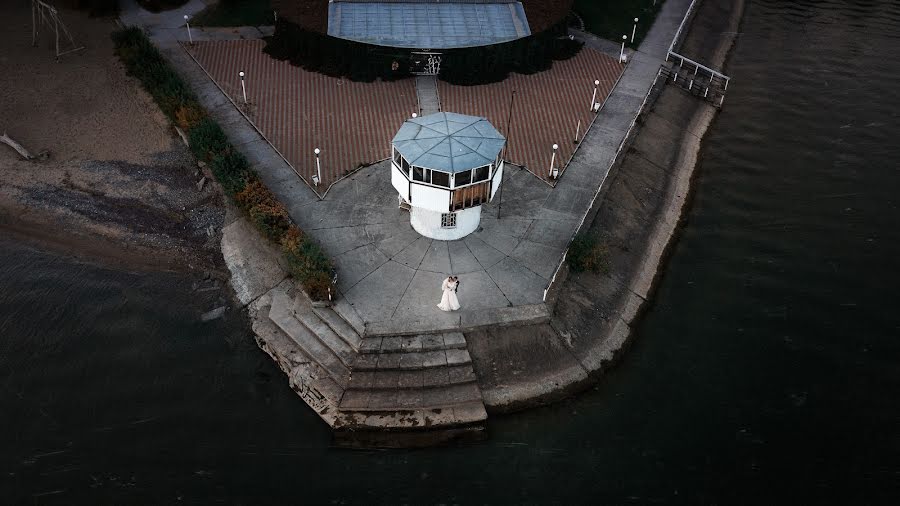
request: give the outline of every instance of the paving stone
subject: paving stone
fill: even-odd
[[[422,370],[423,376],[423,386],[426,387],[442,386],[449,383],[448,368],[444,367],[435,367]]]
[[[399,390],[396,395],[396,407],[403,409],[408,409],[417,408],[421,406],[423,402],[423,392],[419,389]]]
[[[411,351],[415,352],[422,351],[423,347],[422,338],[418,335],[413,336],[409,336],[401,338],[401,347],[404,352]]]
[[[429,334],[420,336],[421,342],[422,350],[427,351],[435,350],[439,349],[443,349],[444,343],[443,335],[439,334]]]
[[[341,404],[340,405],[341,409],[350,409],[365,408],[369,403],[369,390],[346,390],[341,400]]]
[[[376,368],[378,363],[379,355],[369,354],[359,354],[354,360],[354,364],[353,366],[354,370],[371,370]]]
[[[352,371],[351,377],[350,388],[355,389],[364,389],[371,388],[374,380],[375,372],[367,371]]]
[[[419,238],[392,257],[393,261],[415,269],[418,268],[427,253],[429,252],[432,239],[420,236]]]
[[[387,410],[392,410],[397,408],[397,400],[399,391],[395,389],[389,390],[368,390],[369,393],[367,409],[372,410],[382,409]]]
[[[450,383],[461,383],[470,381],[474,381],[477,379],[471,364],[467,365],[451,367],[448,367],[448,379]]]
[[[397,353],[387,353],[378,355],[378,370],[391,369],[395,369],[400,366],[401,354]]]
[[[451,271],[450,259],[447,242],[434,240],[429,246],[428,250],[417,269],[439,273],[443,275],[449,275]]]
[[[466,244],[464,240],[448,241],[448,249],[450,260],[450,273],[457,274],[481,271],[483,268]]]
[[[463,334],[459,332],[450,332],[442,334],[443,343],[447,347],[458,347],[465,346],[466,342],[465,338]]]
[[[398,336],[391,336],[387,337],[384,337],[382,341],[381,350],[383,352],[397,352],[401,351],[402,347],[402,337]]]
[[[398,388],[422,388],[423,384],[424,370],[404,370],[397,372],[398,376]]]
[[[420,354],[422,357],[422,366],[427,368],[432,367],[436,367],[446,365],[446,356],[444,351],[434,351],[432,352],[424,352]]]
[[[387,389],[396,388],[399,382],[399,374],[395,371],[391,370],[385,371],[380,370],[374,374],[371,388]]]
[[[506,255],[495,248],[487,244],[482,240],[474,235],[470,235],[463,240],[470,251],[477,260],[483,269],[488,269],[504,259]]]
[[[454,365],[470,363],[471,359],[467,350],[465,349],[450,349],[445,351],[446,355],[447,365]]]
[[[421,369],[424,363],[424,359],[423,353],[402,353],[400,361],[400,368],[405,369]]]
[[[369,337],[362,339],[359,348],[360,353],[370,353],[375,352],[381,349],[382,343],[382,337]]]

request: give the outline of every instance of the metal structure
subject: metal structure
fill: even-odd
[[[33,36],[32,45],[36,47],[39,34],[39,27],[46,25],[53,30],[55,38],[55,51],[57,60],[63,55],[84,49],[84,46],[78,46],[65,25],[61,20],[58,12],[56,8],[40,0],[32,0],[32,8]],[[69,42],[68,48],[62,51],[60,47],[60,31]]]
[[[424,51],[417,51],[411,52],[410,59],[410,73],[417,75],[439,75],[442,58],[442,53],[426,50]]]
[[[671,43],[665,61],[673,63],[671,68],[662,67],[658,73],[658,77],[664,75],[670,79],[665,82],[676,85],[694,95],[704,99],[719,108],[723,105],[725,93],[731,78],[724,74],[680,54],[676,50],[681,44],[686,35],[685,27],[693,17],[696,11],[697,0],[693,0],[690,5]]]

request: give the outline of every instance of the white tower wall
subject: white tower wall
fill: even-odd
[[[455,212],[456,216],[456,228],[442,228],[442,213],[414,206],[410,210],[410,218],[412,227],[420,234],[433,239],[450,241],[463,238],[476,230],[479,226],[481,214],[481,206],[477,206]]]

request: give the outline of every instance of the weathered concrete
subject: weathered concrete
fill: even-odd
[[[257,230],[245,218],[239,218],[223,228],[222,233],[221,246],[223,258],[232,276],[231,283],[237,297],[241,304],[246,305],[276,286],[288,276],[287,269],[280,251],[267,241],[261,239]]]
[[[441,108],[438,93],[436,80],[436,76],[418,76],[416,79],[416,89],[419,106],[419,114],[423,116],[429,114],[440,112]]]
[[[586,224],[590,233],[596,234],[610,249],[608,273],[569,273],[563,268],[553,317],[548,325],[493,329],[465,334],[486,403],[490,409],[500,411],[520,408],[566,395],[584,386],[590,378],[601,373],[619,356],[629,341],[632,326],[650,296],[667,248],[671,244],[685,206],[701,140],[715,113],[715,108],[673,87],[665,87],[650,111],[643,115],[639,132],[622,160],[614,167]],[[702,37],[716,43],[693,45],[706,47],[710,55],[706,60],[721,67],[726,52],[720,46],[730,47],[733,37],[721,37],[722,26],[705,30],[692,29],[688,37]],[[545,342],[540,354],[546,362],[544,367],[528,367],[528,357],[517,357],[512,349],[522,342],[537,348]],[[730,32],[735,33],[742,9],[741,0],[706,0],[732,6]],[[497,357],[513,357],[505,362]]]
[[[478,424],[486,418],[485,406],[505,410],[556,397],[585,384],[618,354],[628,342],[631,326],[650,294],[657,269],[676,228],[703,133],[714,113],[708,106],[674,89],[665,89],[655,108],[644,115],[642,132],[618,166],[610,164],[638,111],[689,0],[669,0],[638,52],[631,52],[629,65],[555,190],[523,171],[506,171],[503,201],[485,207],[481,228],[463,241],[434,242],[411,231],[406,214],[398,209],[383,164],[361,171],[334,187],[322,201],[305,185],[177,43],[180,21],[169,15],[151,19],[127,6],[123,15],[147,26],[160,49],[196,90],[201,101],[259,172],[262,179],[287,206],[293,219],[316,237],[338,264],[340,297],[333,309],[313,307],[296,294],[290,282],[276,280],[273,252],[231,252],[232,262],[244,276],[261,276],[259,284],[243,283],[242,300],[248,300],[258,343],[287,374],[292,387],[332,427],[353,430],[414,429]],[[611,249],[610,274],[560,272],[553,316],[542,300],[568,242],[586,211],[590,230],[600,235]],[[472,308],[448,315],[435,309],[438,281],[451,272],[461,275],[460,299],[471,302]],[[708,30],[692,30],[689,37],[722,38]],[[197,0],[192,0],[185,9],[195,13]],[[233,235],[242,235],[241,226],[235,226]],[[719,45],[713,55],[725,56]],[[451,330],[466,329],[466,337]],[[593,201],[598,186],[601,198]]]

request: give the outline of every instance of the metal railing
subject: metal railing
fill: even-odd
[[[632,139],[634,130],[641,116],[648,104],[652,104],[658,96],[662,88],[662,83],[659,83],[660,74],[658,73],[647,92],[637,113],[631,122],[625,134],[607,168],[607,170],[596,191],[588,207],[568,242],[569,245],[564,252],[550,281],[544,291],[542,300],[546,303],[546,298],[566,260],[572,240],[580,233],[591,211],[595,208],[596,202],[602,192],[605,188],[605,184],[611,173],[621,154],[630,143]]]

